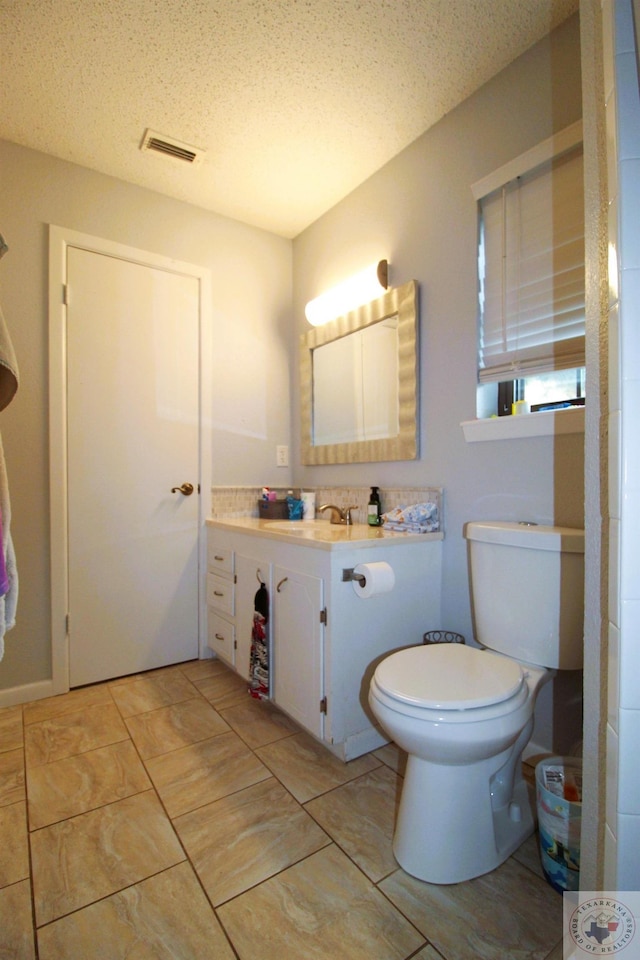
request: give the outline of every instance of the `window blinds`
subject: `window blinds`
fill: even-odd
[[[480,299],[479,382],[502,381],[532,374],[585,366],[584,219],[582,145],[510,181],[480,200],[480,234],[479,257]]]

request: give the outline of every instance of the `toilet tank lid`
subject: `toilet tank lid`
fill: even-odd
[[[465,524],[464,535],[467,540],[515,546],[525,548],[557,552],[584,553],[584,529],[534,524],[525,522],[491,521],[473,521]]]

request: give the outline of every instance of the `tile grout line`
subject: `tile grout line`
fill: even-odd
[[[39,960],[39,946],[37,936],[37,926],[35,908],[35,882],[31,841],[31,835],[27,769],[26,760],[26,725],[24,711],[24,705],[21,705],[22,746],[23,752],[23,768],[25,799],[25,816],[26,842],[28,855],[30,900],[30,909],[32,924],[31,934],[34,953],[34,960]]]
[[[127,796],[136,796],[152,791],[157,800],[165,820],[170,823],[172,833],[184,858],[177,863],[152,872],[145,876],[77,908],[50,920],[38,927],[35,915],[35,882],[31,844],[31,836],[41,830],[54,824],[48,824],[39,828],[31,829],[31,817],[29,807],[29,780],[27,768],[26,741],[26,729],[32,725],[25,722],[25,705],[21,705],[20,716],[22,735],[22,773],[24,785],[25,819],[26,826],[33,943],[35,959],[39,958],[38,932],[62,919],[86,909],[94,904],[102,902],[117,894],[153,877],[158,876],[182,863],[187,863],[205,897],[206,901],[214,915],[234,956],[239,957],[231,937],[218,913],[218,908],[227,905],[250,891],[275,878],[293,867],[311,858],[316,854],[333,846],[352,863],[371,887],[381,893],[387,902],[424,941],[421,946],[407,955],[406,960],[419,956],[429,946],[439,958],[447,959],[407,916],[403,909],[390,898],[379,885],[402,869],[398,866],[374,882],[364,870],[342,846],[340,842],[331,835],[307,807],[312,802],[328,795],[350,784],[356,785],[358,781],[377,770],[384,768],[390,771],[397,777],[402,778],[402,774],[391,764],[375,755],[377,751],[371,751],[367,756],[376,761],[375,765],[370,769],[341,783],[337,783],[308,798],[302,802],[297,799],[283,781],[267,762],[259,755],[258,751],[270,746],[285,742],[306,732],[296,725],[296,730],[287,732],[281,736],[254,747],[246,740],[241,731],[243,725],[239,723],[237,728],[222,715],[245,702],[240,696],[236,702],[227,703],[220,709],[202,693],[194,681],[181,669],[181,665],[175,665],[169,668],[176,671],[194,689],[194,696],[179,700],[160,704],[156,707],[125,717],[111,689],[113,681],[92,685],[105,687],[109,694],[109,702],[115,705],[118,714],[126,730],[126,737],[113,743],[122,743],[128,741],[132,744],[135,754],[145,773],[150,785]],[[266,769],[269,775],[291,799],[316,825],[323,833],[327,841],[323,846],[312,852],[302,856],[261,880],[245,888],[216,907],[213,903],[187,850],[174,824],[181,816],[197,811],[212,803],[232,797],[252,788],[255,784],[235,789],[230,793],[198,805],[192,810],[186,810],[172,818],[169,814],[147,766],[147,761],[142,756],[127,722],[135,717],[153,713],[193,699],[203,700],[222,721],[227,725],[228,729],[212,736],[188,742],[146,759],[152,760],[159,756],[168,756],[177,751],[232,732],[254,758]],[[116,798],[89,809],[53,822],[61,823],[82,815],[117,803],[124,798]],[[526,856],[525,862],[517,861],[519,867],[524,868],[529,875],[544,883],[544,879],[531,866]],[[102,748],[93,747],[80,753],[59,758],[60,760],[75,758]],[[146,675],[137,675],[137,679],[153,679],[153,674],[168,668],[162,668],[157,671],[151,671]],[[77,711],[71,710],[47,719],[55,719]],[[549,959],[557,948],[556,943],[545,956]],[[115,685],[126,685],[124,681],[117,681]],[[32,723],[46,722],[46,719],[41,721],[32,721]],[[132,677],[127,683],[136,681]],[[91,709],[91,706],[77,710]],[[209,679],[201,676],[202,680]]]
[[[145,761],[145,758],[143,758],[127,724],[127,718],[122,716],[123,721],[127,729],[131,741],[138,757],[152,785],[154,792],[164,814],[178,843],[185,856],[185,861],[181,861],[188,863],[195,880],[196,881],[212,911],[235,957],[239,960],[239,956],[223,923],[217,912],[215,905],[213,904],[197,870],[189,854],[161,797]],[[193,682],[182,673],[182,675],[195,689],[198,695],[197,699],[202,699],[210,705],[214,711],[220,716],[219,712],[215,708],[197,688]],[[164,709],[164,707],[174,705],[172,704],[166,704],[156,708],[157,710]],[[166,872],[166,867],[163,871],[158,871],[155,875]],[[134,886],[141,881],[137,881],[129,886]],[[150,713],[156,711],[143,711],[143,713]],[[135,714],[131,716],[141,716],[142,714]],[[168,754],[160,754],[160,756],[165,756]],[[116,701],[116,706],[119,708]],[[168,751],[171,753],[175,751]]]
[[[81,905],[67,913],[62,914],[38,926],[35,914],[35,899],[34,880],[31,859],[31,836],[41,830],[46,829],[58,823],[67,822],[85,814],[94,812],[120,802],[124,798],[118,798],[81,812],[35,829],[28,829],[28,834],[32,880],[31,887],[33,927],[34,942],[36,951],[36,960],[39,956],[38,937],[38,932],[66,917],[71,916],[97,903],[107,900],[112,896],[132,887],[141,882],[139,879],[86,904]],[[160,804],[164,814],[171,825],[172,830],[184,855],[184,860],[190,863],[183,846],[158,795],[156,788],[139,753],[137,746],[132,738],[121,710],[111,690],[110,681],[90,686],[102,687],[106,690],[125,727],[127,736],[121,740],[115,741],[103,746],[111,746],[115,743],[130,742],[136,753],[150,782],[150,786],[133,794],[129,794],[127,798],[131,796],[139,796],[144,793],[153,792]],[[99,748],[95,747],[77,754],[72,754],[61,759],[68,759],[81,756]],[[166,868],[156,871],[141,879],[146,880],[153,876],[156,876],[171,868]],[[26,742],[25,744],[25,786],[27,794],[27,811],[28,809],[28,783],[26,777]],[[33,722],[47,722],[43,720]],[[69,715],[65,713],[58,716]],[[45,763],[38,766],[45,766]]]
[[[320,822],[315,818],[311,812],[306,809],[306,804],[321,797],[325,796],[349,783],[355,783],[374,770],[380,769],[382,766],[392,769],[376,756],[377,764],[370,770],[343,783],[335,785],[303,802],[298,801],[295,797],[265,760],[257,753],[257,750],[270,744],[261,744],[259,748],[254,748],[247,743],[239,732],[232,727],[233,732],[237,734],[246,746],[252,753],[269,771],[272,777],[292,799],[297,805],[302,810],[310,817],[322,831],[328,841],[319,850],[324,850],[333,845],[344,854],[352,865],[362,874],[366,882],[370,884],[384,896],[383,891],[379,890],[378,883],[394,872],[393,870],[379,881],[375,882],[370,878],[360,866],[340,844],[335,838],[328,834]],[[268,877],[253,884],[226,900],[217,905],[223,906],[234,901],[245,894],[250,890],[255,889],[263,883],[267,882],[284,873],[296,865],[305,861],[320,851],[315,851],[299,858],[299,859],[288,864]],[[385,898],[390,904],[407,922],[416,932],[418,936],[424,936],[414,925],[402,912],[402,911],[385,896]],[[278,743],[304,732],[301,728],[297,732],[293,732],[283,737],[273,741],[270,743]],[[206,895],[209,901],[226,933],[226,929],[216,907]],[[246,787],[227,795],[221,799],[225,799],[229,796],[236,795],[251,787]],[[418,952],[428,945],[429,941],[425,938],[425,942],[420,947]],[[195,866],[189,861],[196,875],[200,879],[197,873]],[[216,711],[221,717],[222,715],[220,711]],[[398,776],[400,776],[396,771],[392,771]],[[193,811],[186,811],[185,814],[189,813]],[[232,942],[229,936],[228,937],[231,944]],[[230,706],[225,709],[231,709]],[[194,809],[203,809],[201,807]]]
[[[39,831],[63,822],[75,819],[80,816],[117,803],[121,798],[102,803],[95,807],[91,807],[79,813],[74,814],[38,828],[32,828],[28,811],[29,807],[27,769],[25,733],[25,726],[30,726],[37,723],[44,723],[75,713],[79,713],[88,708],[79,706],[75,708],[73,703],[74,708],[55,715],[32,721],[32,724],[24,724],[24,710],[21,710],[23,745],[23,755],[22,759],[25,795],[25,806],[27,813],[27,836],[29,856],[31,898],[31,906],[34,941],[37,950],[37,931],[43,929],[58,920],[87,908],[90,904],[86,904],[64,914],[38,926],[35,916],[35,899],[33,866],[31,852],[31,836]],[[126,737],[119,741],[114,741],[119,743],[129,741],[132,745],[151,785],[144,790],[138,791],[130,796],[152,791],[158,802],[166,819],[171,825],[172,833],[175,837],[184,856],[184,860],[179,862],[188,862],[207,900],[220,923],[224,927],[215,907],[203,886],[198,873],[181,839],[153,780],[146,762],[142,756],[129,728],[127,721],[135,716],[139,716],[143,713],[151,713],[182,701],[172,701],[166,704],[161,704],[157,708],[147,711],[143,711],[139,714],[133,714],[125,716],[119,703],[112,691],[112,684],[108,681],[103,684],[96,684],[95,686],[103,686],[108,693],[110,703],[114,705],[126,729]],[[320,849],[324,849],[330,846],[343,850],[340,846],[322,827],[309,812],[305,810],[304,804],[295,797],[268,764],[257,754],[257,750],[261,747],[267,746],[271,743],[277,743],[303,733],[299,728],[269,742],[256,747],[251,746],[242,736],[241,732],[237,730],[223,717],[221,712],[216,707],[213,701],[208,700],[192,680],[182,672],[182,676],[194,687],[195,697],[186,699],[203,699],[220,718],[228,725],[229,729],[225,733],[232,733],[240,739],[244,745],[269,773],[271,778],[280,785],[292,800],[306,815],[311,817],[321,830],[327,841]],[[117,893],[134,886],[142,880],[138,880],[92,902],[97,903],[107,899]],[[58,758],[60,760],[72,759],[102,748],[100,747],[93,747],[88,750]],[[346,784],[338,784],[309,798],[307,802],[327,794]],[[273,874],[268,879],[278,875],[297,863],[302,862],[313,854],[302,857]],[[376,886],[366,875],[346,851],[342,851],[360,872],[364,874],[365,878],[372,886]],[[230,902],[237,897],[265,881],[264,880],[247,888],[224,903]],[[229,710],[243,701],[239,697],[238,704],[228,704],[223,709]],[[373,769],[378,769],[385,764],[376,757],[377,763]],[[232,796],[247,788],[242,788],[224,796]],[[145,879],[165,871],[157,871],[141,879]],[[44,764],[40,764],[36,766],[45,766],[49,763],[57,763],[57,759]],[[356,782],[360,778],[356,777],[344,783]],[[230,941],[231,946],[235,954],[235,949]],[[133,678],[128,682],[136,682]],[[229,938],[225,928],[225,935]],[[189,747],[192,744],[184,744]],[[113,744],[106,744],[105,747]],[[200,809],[199,806],[193,809]]]
[[[168,812],[156,787],[150,772],[146,764],[145,760],[140,753],[136,744],[132,737],[128,727],[129,736],[132,741],[137,754],[152,784],[158,800],[167,819],[185,855],[186,862],[188,862],[198,884],[199,885],[219,924],[224,933],[226,939],[235,956],[239,957],[229,933],[223,921],[218,912],[218,907],[230,902],[247,892],[248,890],[253,889],[266,881],[261,880],[232,897],[217,906],[212,901],[190,856],[188,851],[184,845],[175,825],[174,821],[180,817],[194,812],[207,806],[208,804],[217,801],[209,801],[199,806],[186,811],[172,819]],[[268,766],[257,755],[255,751],[242,737],[222,715],[213,702],[208,700],[198,689],[199,696],[204,699],[216,714],[227,723],[229,730],[223,732],[217,736],[231,733],[239,738],[247,749],[263,764],[270,773],[272,778],[278,782],[283,788],[303,810],[302,806],[273,773]],[[221,800],[241,793],[251,787],[243,787],[217,799]],[[295,864],[289,864],[276,873],[271,875],[268,879],[281,873]],[[328,841],[321,849],[331,845],[333,841],[331,837],[323,831]],[[296,734],[291,733],[280,739],[285,739]],[[297,862],[301,862],[308,857],[301,857]],[[236,704],[232,704],[224,709],[230,709]],[[166,704],[156,709],[163,709]],[[175,749],[178,750],[183,748],[181,746]],[[123,717],[125,724],[127,718]],[[166,756],[166,753],[159,756]],[[144,711],[148,713],[154,711]],[[206,739],[215,739],[213,738],[203,738]],[[204,741],[195,741],[199,743]],[[170,753],[175,751],[167,751]],[[184,746],[190,746],[190,744]]]

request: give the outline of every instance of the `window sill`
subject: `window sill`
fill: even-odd
[[[509,416],[465,421],[461,423],[466,442],[475,442],[584,433],[584,406],[551,411],[543,411],[515,416]]]

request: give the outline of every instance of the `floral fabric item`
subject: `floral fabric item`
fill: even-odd
[[[262,582],[254,598],[254,609],[250,658],[249,689],[251,696],[257,699],[269,699],[269,659],[268,636],[269,598],[266,585]]]
[[[422,533],[439,532],[439,516],[437,504],[430,502],[404,506],[399,506],[388,512],[383,514],[383,522],[385,527],[392,530]]]

